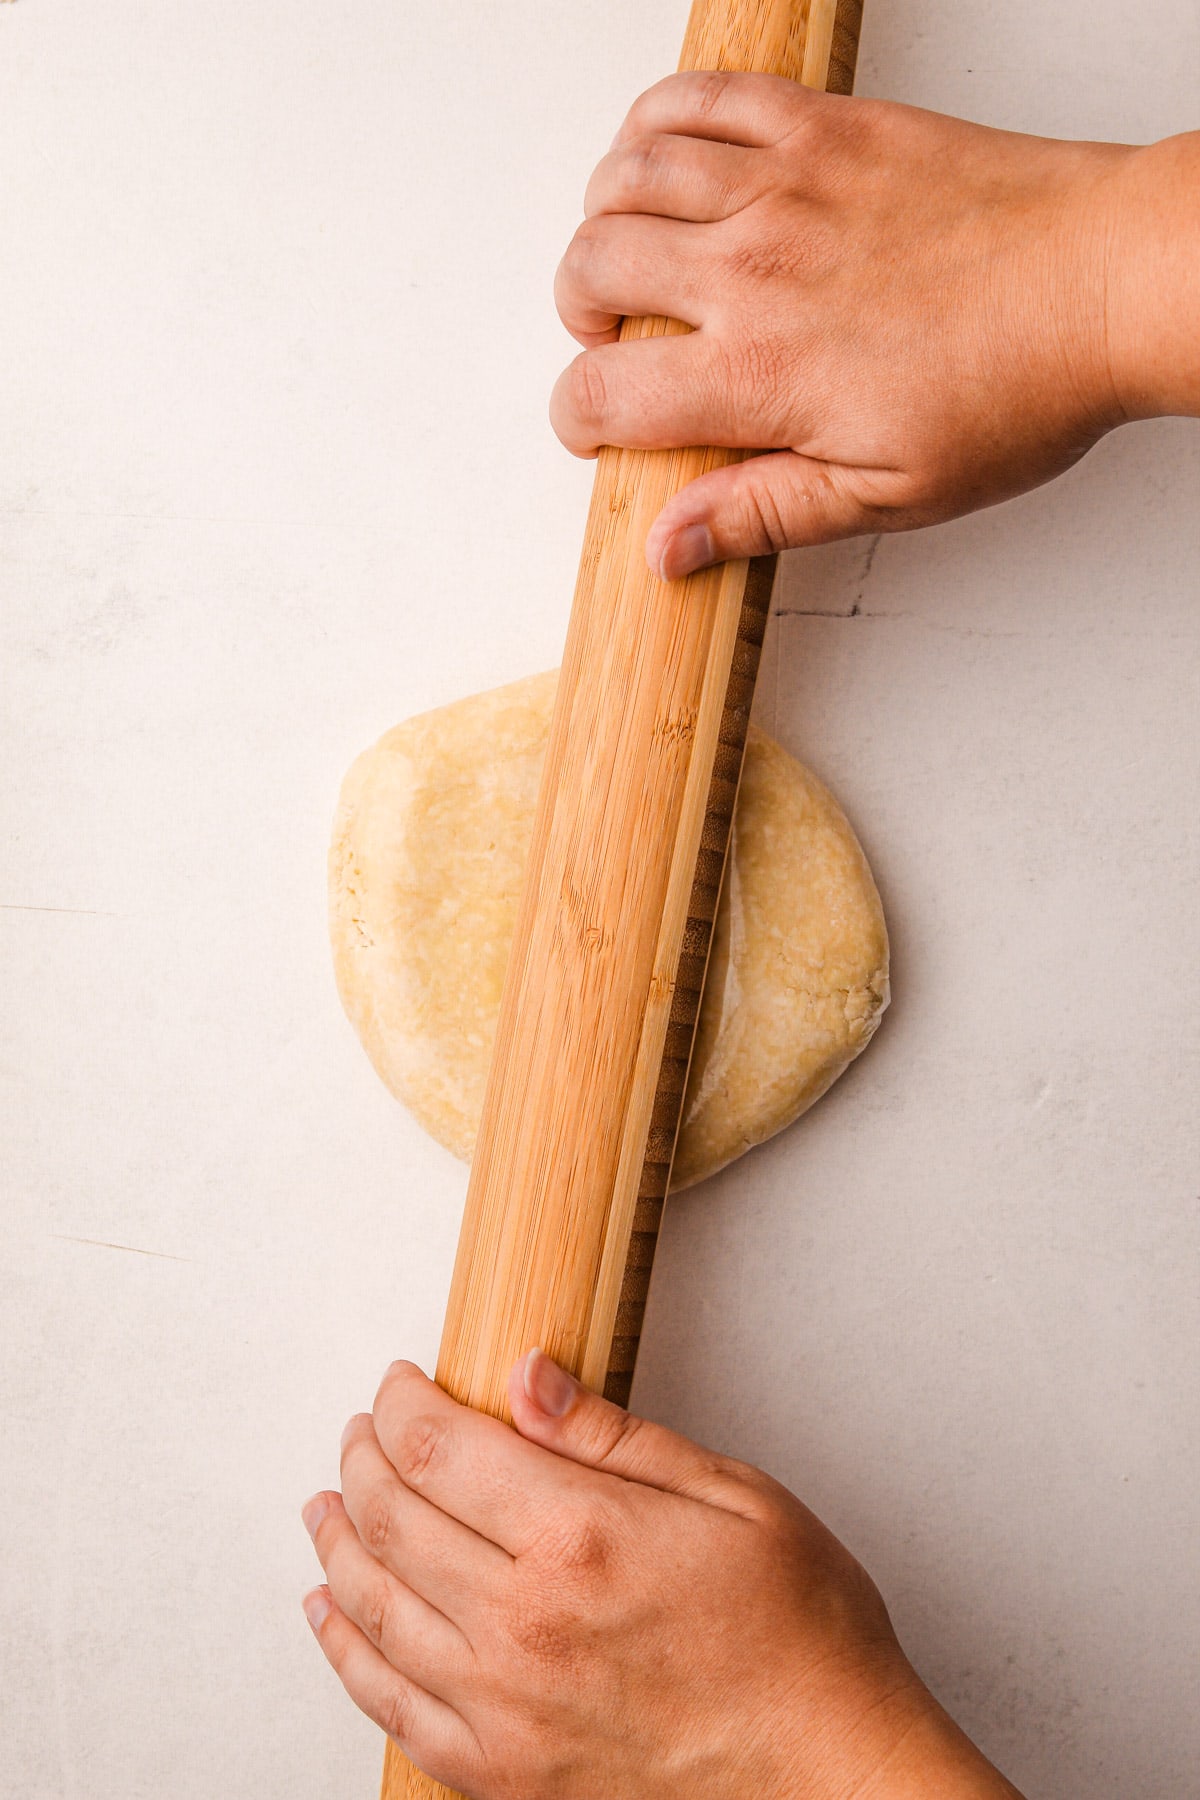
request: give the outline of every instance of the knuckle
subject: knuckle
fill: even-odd
[[[447,1443],[447,1427],[443,1421],[431,1415],[419,1415],[406,1421],[399,1431],[391,1459],[397,1472],[406,1485],[419,1486],[444,1457]]]
[[[378,1559],[387,1548],[391,1535],[391,1511],[385,1494],[377,1491],[368,1496],[363,1505],[358,1531],[362,1545]]]
[[[732,219],[749,210],[756,200],[756,191],[744,172],[738,171],[729,173],[716,173],[712,178],[712,208],[718,219]]]
[[[797,102],[791,112],[784,141],[791,146],[802,146],[806,155],[818,154],[840,138],[847,119],[847,108],[856,105],[842,96],[831,96],[818,90],[802,89],[795,96]]]
[[[885,124],[890,124],[894,132],[903,108],[892,109],[890,115],[878,102],[844,96],[817,95],[812,110],[815,131],[819,140],[838,154],[859,158],[884,140]],[[905,114],[914,119],[919,115]]]
[[[378,1647],[382,1648],[388,1635],[392,1614],[391,1600],[386,1586],[382,1581],[373,1585],[369,1593],[365,1596],[361,1611],[361,1625],[366,1636]]]
[[[616,1549],[614,1536],[606,1520],[590,1519],[583,1523],[575,1534],[570,1546],[570,1571],[575,1578],[591,1583],[601,1583],[607,1580],[611,1572]]]
[[[763,1471],[745,1463],[732,1461],[726,1463],[721,1472],[726,1483],[733,1482],[738,1486],[738,1507],[744,1516],[773,1536],[790,1532],[793,1524],[789,1508],[791,1497],[781,1485]]]
[[[728,72],[714,71],[699,72],[693,77],[694,93],[694,101],[698,115],[703,119],[709,118],[718,108],[730,84],[730,76]]]
[[[616,1550],[616,1536],[613,1519],[592,1500],[587,1507],[562,1520],[549,1536],[545,1545],[543,1564],[555,1579],[573,1585],[588,1587],[601,1584],[610,1572]]]
[[[705,1451],[699,1459],[696,1470],[696,1478],[705,1492],[725,1496],[743,1480],[743,1472],[747,1477],[758,1473],[749,1466],[737,1463],[717,1451]]]
[[[627,137],[642,128],[641,122],[648,115],[652,116],[664,96],[673,91],[684,92],[690,78],[687,73],[675,72],[661,78],[643,91],[633,102],[626,115],[619,137]]]
[[[415,1712],[412,1693],[398,1682],[388,1688],[381,1700],[378,1721],[384,1731],[403,1748],[410,1740],[415,1720]]]
[[[565,252],[562,263],[562,271],[569,280],[580,281],[585,279],[589,269],[593,267],[602,242],[604,229],[598,219],[585,219],[577,228]]]
[[[775,1502],[787,1492],[783,1487],[764,1471],[749,1463],[734,1458],[714,1455],[712,1461],[712,1473],[721,1475],[728,1480],[744,1486],[752,1492],[770,1498]]]
[[[364,1416],[372,1425],[381,1442],[393,1418],[412,1402],[411,1395],[417,1384],[426,1389],[429,1385],[423,1372],[413,1363],[403,1360],[391,1362],[382,1377],[373,1402],[371,1413]]]
[[[619,164],[617,185],[620,196],[629,201],[635,201],[660,187],[663,181],[672,171],[674,159],[668,140],[657,132],[640,135],[623,148]]]
[[[609,413],[609,384],[601,361],[593,352],[584,351],[570,366],[568,373],[568,401],[572,411],[578,418],[599,423],[605,420]]]
[[[786,133],[780,142],[790,147],[802,149],[807,159],[818,146],[826,128],[827,113],[820,103],[820,96],[809,90],[804,96],[804,103],[797,106],[791,116]]]
[[[785,141],[789,151],[802,157],[805,185],[818,191],[837,190],[850,176],[850,169],[872,154],[878,137],[877,119],[870,102],[808,91],[794,113]]]
[[[564,1567],[573,1578],[589,1581],[603,1578],[611,1564],[613,1548],[611,1536],[606,1525],[596,1518],[589,1516],[579,1522],[564,1546]]]
[[[619,1450],[624,1451],[644,1431],[645,1421],[638,1415],[623,1411],[617,1411],[605,1417],[604,1442],[597,1446],[597,1466],[603,1469],[616,1455]]]
[[[778,553],[787,547],[788,532],[776,499],[767,481],[760,476],[747,477],[743,487],[742,500],[747,541],[762,546],[764,551]]]

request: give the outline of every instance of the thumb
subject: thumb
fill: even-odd
[[[508,1397],[515,1425],[522,1436],[578,1464],[636,1483],[674,1493],[739,1512],[740,1465],[663,1427],[636,1416],[589,1390],[536,1347],[515,1366],[509,1378]]]
[[[825,463],[790,450],[758,455],[699,477],[674,496],[657,518],[646,540],[646,560],[661,580],[677,580],[708,564],[774,553],[879,529],[895,529],[904,522],[896,507],[879,501],[870,491],[885,482],[889,472]]]

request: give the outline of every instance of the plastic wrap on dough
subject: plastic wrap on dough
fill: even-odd
[[[336,975],[342,1002],[380,1076],[432,1134],[457,1156],[470,1159],[477,1129],[557,681],[553,671],[427,713],[398,726],[357,759],[343,783],[330,854],[330,923]],[[864,855],[846,818],[828,790],[774,741],[751,728],[673,1173],[673,1190],[695,1183],[790,1123],[816,1100],[869,1041],[888,1001],[888,942],[880,901]]]

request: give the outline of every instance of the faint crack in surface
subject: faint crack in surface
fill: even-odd
[[[772,616],[778,618],[803,617],[816,618],[847,619],[860,616],[860,609],[856,603],[850,612],[833,609],[801,608],[782,607],[776,610]]]
[[[120,916],[104,909],[93,909],[13,903],[0,903],[0,910],[75,915],[73,916],[114,917]]]
[[[821,618],[846,621],[859,619],[886,621],[913,621],[927,630],[965,637],[983,639],[1018,639],[1030,634],[1016,630],[998,630],[961,624],[951,621],[930,619],[910,610],[880,611],[866,610],[856,603],[849,612],[829,609],[782,608],[773,616],[788,617]]]
[[[195,1259],[133,1246],[67,1234],[51,1233],[50,1236],[60,1241],[130,1253],[162,1260],[170,1260],[187,1263],[193,1262]]]

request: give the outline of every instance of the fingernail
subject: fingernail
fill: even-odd
[[[578,1385],[572,1377],[540,1349],[534,1348],[526,1359],[523,1379],[527,1397],[546,1414],[552,1417],[561,1417],[571,1408],[578,1393]]]
[[[698,569],[716,561],[716,548],[710,528],[704,523],[695,523],[679,529],[666,542],[660,560],[660,579],[667,581],[680,579]]]
[[[353,1434],[356,1424],[359,1415],[354,1415],[346,1424],[341,1435],[340,1442],[340,1448],[344,1450],[350,1438]]]
[[[302,1602],[304,1612],[314,1633],[318,1633],[332,1609],[332,1601],[325,1589],[319,1587],[308,1594]]]
[[[307,1501],[301,1511],[302,1520],[310,1536],[314,1538],[321,1523],[329,1510],[329,1500],[325,1494],[317,1494]]]

